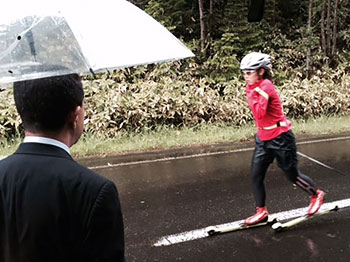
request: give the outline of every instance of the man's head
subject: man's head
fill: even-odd
[[[83,110],[83,103],[84,93],[80,77],[76,74],[71,74],[69,75],[57,76],[31,80],[27,80],[14,83],[14,97],[17,110],[21,117],[23,125],[26,131],[34,133],[50,134],[55,135],[59,133],[66,127],[74,124],[74,115],[77,114],[80,109]]]
[[[251,85],[257,82],[261,79],[271,78],[270,73],[270,59],[269,55],[261,53],[256,52],[252,52],[245,56],[242,60],[240,66],[240,68],[242,71],[244,78],[249,85]]]

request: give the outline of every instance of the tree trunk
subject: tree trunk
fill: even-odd
[[[209,5],[209,16],[208,20],[209,28],[209,34],[210,36],[213,30],[213,28],[214,20],[213,22],[214,6],[214,0],[210,0]]]
[[[335,0],[334,12],[333,17],[333,32],[332,47],[331,56],[333,57],[335,55],[336,47],[337,31],[337,27],[338,15],[337,11],[338,7],[338,0]]]
[[[308,20],[307,31],[307,39],[308,39],[306,59],[306,73],[307,78],[310,78],[311,74],[311,43],[310,39],[312,35],[312,26],[313,8],[313,0],[309,0]]]
[[[331,1],[333,0],[328,0],[327,15],[327,19],[326,23],[327,27],[326,26],[327,36],[326,34],[327,40],[327,48],[326,50],[327,56],[330,56],[331,46],[331,38],[332,36],[330,27],[331,21]]]
[[[204,53],[205,46],[206,42],[206,29],[204,13],[204,7],[203,0],[198,0],[199,6],[200,23],[200,27],[201,43],[201,52]]]
[[[322,3],[321,20],[321,37],[322,49],[323,51],[325,56],[327,56],[327,49],[326,40],[325,23],[325,16],[326,4],[326,0],[323,0]]]

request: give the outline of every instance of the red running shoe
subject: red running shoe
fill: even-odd
[[[308,213],[306,214],[310,215],[310,216],[315,214],[319,209],[323,203],[324,199],[324,197],[325,193],[321,190],[317,190],[315,195],[310,196],[311,202],[308,211]]]
[[[250,217],[245,220],[245,224],[249,226],[257,224],[262,222],[266,222],[268,219],[268,211],[266,207],[257,207],[256,210],[257,210],[256,214]]]

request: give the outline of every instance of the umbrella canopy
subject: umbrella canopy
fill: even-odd
[[[58,1],[36,0],[13,0],[0,9],[0,83],[8,83],[16,81],[72,73],[78,73],[99,72],[133,66],[169,61],[194,56],[192,52],[187,48],[163,26],[139,8],[124,0],[102,0],[98,1],[88,0],[62,0]],[[45,70],[45,65],[49,65],[49,69]]]

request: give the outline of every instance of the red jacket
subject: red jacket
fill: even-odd
[[[249,106],[253,114],[258,131],[257,134],[261,141],[265,141],[274,139],[282,133],[289,131],[291,128],[291,123],[286,117],[283,113],[282,106],[280,99],[273,84],[270,80],[266,79],[262,79],[257,83],[253,85],[246,85],[246,95],[248,100]],[[274,126],[277,124],[279,126]]]

